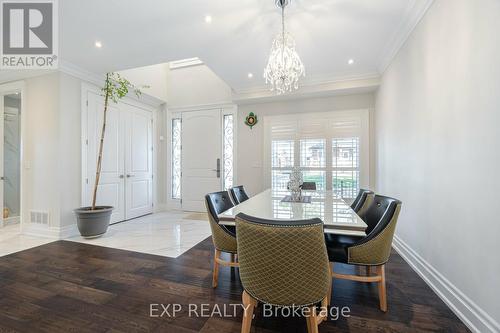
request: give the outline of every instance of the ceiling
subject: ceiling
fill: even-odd
[[[274,4],[274,0],[142,0],[65,0],[60,2],[60,59],[94,73],[120,70],[188,58],[198,57],[237,92],[261,88],[264,84],[262,73],[266,63],[272,40],[280,28],[280,12]],[[306,78],[303,83],[311,83],[372,76],[381,72],[404,41],[432,1],[428,0],[293,0],[286,12],[286,20],[289,31],[296,38],[297,50],[306,67]],[[96,40],[102,41],[103,47],[99,49],[94,46]],[[205,15],[212,15],[212,23],[205,23]],[[348,65],[348,59],[354,59],[354,65]],[[254,77],[250,80],[247,73],[253,73]]]

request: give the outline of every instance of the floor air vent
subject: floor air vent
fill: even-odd
[[[48,225],[49,223],[49,214],[48,212],[36,211],[30,211],[30,222],[35,224]]]

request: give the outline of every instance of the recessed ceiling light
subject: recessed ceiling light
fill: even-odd
[[[102,43],[100,41],[96,41],[95,43],[95,47],[98,48],[102,48]]]
[[[349,59],[348,62],[349,65],[353,65],[355,61],[353,60],[355,59]]]
[[[205,18],[205,22],[207,23],[211,23],[212,21],[212,16],[208,15],[206,15]]]
[[[248,78],[253,78],[253,73],[248,73]]]

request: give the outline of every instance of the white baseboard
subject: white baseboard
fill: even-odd
[[[500,324],[496,321],[461,291],[424,259],[406,243],[396,235],[394,237],[393,247],[398,253],[420,276],[431,288],[450,308],[469,328],[471,331],[479,333],[496,333],[500,332]]]
[[[21,230],[22,234],[32,236],[38,237],[51,238],[57,240],[63,239],[78,235],[79,233],[78,229],[76,224],[60,227],[53,227],[42,225],[30,223],[22,223]]]

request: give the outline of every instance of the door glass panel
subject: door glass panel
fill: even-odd
[[[172,177],[171,182],[172,186],[171,191],[171,197],[174,199],[181,199],[181,123],[182,125],[180,117],[172,120],[172,146],[171,159],[172,163],[171,167],[172,171]]]
[[[234,174],[233,165],[234,151],[233,147],[234,135],[234,123],[232,114],[228,114],[223,116],[223,176],[224,174],[223,183],[223,189],[227,190],[233,187],[233,172]]]
[[[3,207],[3,213],[4,219],[18,218],[20,214],[20,124],[21,102],[21,93],[4,95],[4,140],[3,159],[4,167],[3,196],[4,200]]]

